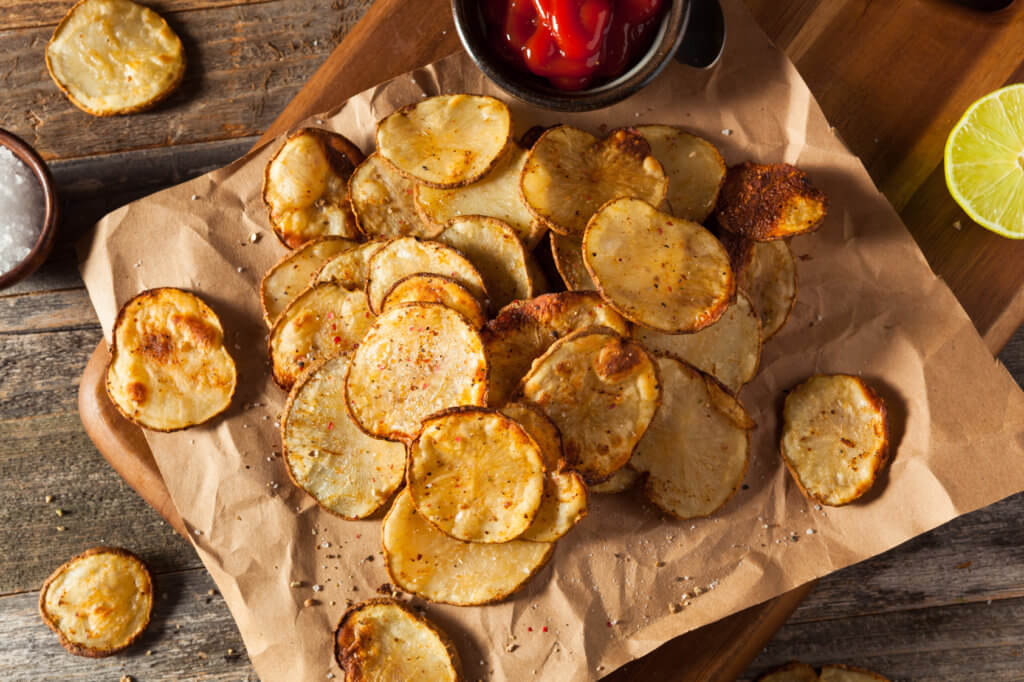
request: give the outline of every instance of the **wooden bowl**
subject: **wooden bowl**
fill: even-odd
[[[37,239],[29,254],[10,271],[0,274],[0,290],[8,287],[29,276],[45,261],[54,244],[59,210],[53,178],[46,164],[38,154],[29,144],[10,132],[0,129],[0,144],[8,148],[24,163],[31,169],[41,186],[45,205],[43,224]]]

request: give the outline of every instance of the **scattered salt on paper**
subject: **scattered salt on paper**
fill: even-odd
[[[42,187],[31,169],[25,164],[7,147],[0,146],[0,275],[10,271],[28,256],[37,239],[43,224],[45,207]]]

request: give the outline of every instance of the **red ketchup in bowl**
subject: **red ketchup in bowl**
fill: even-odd
[[[554,86],[563,90],[582,90],[595,83],[612,79],[628,70],[650,46],[660,23],[666,3],[662,0],[483,0],[483,10],[489,36],[500,56],[515,66],[547,79]]]

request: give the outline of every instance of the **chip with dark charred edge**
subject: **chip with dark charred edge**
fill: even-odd
[[[713,210],[726,173],[726,165],[718,150],[710,143],[675,126],[659,125],[646,125],[635,128],[650,144],[652,154],[662,165],[668,180],[668,188],[665,200],[667,212],[675,216],[696,222],[703,223]]]
[[[437,236],[444,227],[421,220],[414,201],[415,182],[400,173],[382,159],[377,152],[367,157],[352,174],[349,180],[349,196],[360,230],[369,237],[383,239],[405,236],[432,238]]]
[[[861,668],[844,664],[830,664],[821,667],[819,678],[821,682],[889,682],[888,678],[874,672]]]
[[[371,310],[380,312],[384,297],[394,284],[408,275],[422,273],[443,275],[454,279],[468,290],[482,303],[488,301],[488,293],[481,274],[468,259],[456,250],[446,245],[431,241],[423,241],[410,237],[402,237],[389,242],[372,256],[367,266],[366,290]]]
[[[479,329],[486,323],[486,317],[481,304],[466,288],[453,279],[442,275],[424,274],[412,274],[398,281],[385,295],[382,306],[382,312],[386,312],[390,309],[408,303],[439,303],[455,310],[464,316],[474,329]]]
[[[316,239],[289,253],[265,273],[261,281],[260,298],[264,321],[268,327],[272,327],[278,316],[299,293],[309,286],[315,273],[331,258],[358,245],[355,241],[346,238],[329,236]]]
[[[797,295],[797,270],[796,261],[788,243],[784,239],[767,242],[756,242],[723,230],[720,238],[729,253],[739,289],[747,293],[761,320],[763,341],[771,338],[784,326],[792,311]]]
[[[514,300],[531,298],[535,293],[532,272],[537,267],[514,230],[507,224],[495,218],[469,215],[453,218],[438,237],[438,241],[455,249],[469,260],[480,273],[490,300],[491,309],[495,311]]]
[[[769,671],[761,675],[757,678],[757,682],[819,682],[819,677],[814,668],[805,663],[797,662],[791,662]]]
[[[557,270],[568,290],[577,291],[596,290],[596,286],[583,261],[582,246],[582,240],[572,236],[561,235],[552,231],[549,234],[552,256]]]
[[[789,237],[818,229],[827,213],[827,199],[824,193],[813,186],[805,172],[789,164],[761,164],[746,162],[729,169],[721,191],[715,213],[719,225],[724,229],[757,241],[767,241]]]
[[[314,275],[311,283],[334,282],[347,289],[353,289],[365,290],[370,258],[388,243],[382,240],[370,240],[338,254],[327,261],[318,269]]]

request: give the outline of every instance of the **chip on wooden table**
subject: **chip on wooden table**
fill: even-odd
[[[814,668],[805,663],[793,661],[785,664],[767,672],[761,675],[757,678],[757,682],[819,682],[819,677]]]
[[[868,491],[889,457],[889,433],[886,407],[882,399],[860,377],[838,374],[813,376],[789,392],[784,402],[781,454],[794,479],[805,495],[823,504],[837,506],[850,503]]]
[[[485,604],[503,600],[520,588],[544,566],[553,553],[554,543],[538,542],[516,539],[503,543],[474,543],[457,540],[439,531],[417,512],[407,488],[399,493],[384,520],[382,532],[386,566],[393,583],[402,590],[434,602],[464,606]]]
[[[641,477],[641,474],[628,465],[617,471],[608,479],[600,483],[589,486],[589,491],[593,493],[602,494],[615,494],[623,492],[633,487]]]
[[[432,238],[441,232],[444,226],[424,222],[418,215],[413,198],[416,182],[400,173],[382,159],[377,152],[367,157],[352,174],[349,180],[349,195],[360,230],[370,238],[390,238],[404,236]]]
[[[437,240],[455,249],[469,260],[479,271],[490,299],[491,308],[496,311],[513,300],[530,298],[537,293],[532,273],[537,267],[514,230],[507,224],[495,218],[471,215],[452,218]]]
[[[667,212],[677,217],[701,223],[711,214],[726,174],[726,165],[720,153],[710,142],[674,126],[662,125],[644,125],[635,128],[650,144],[652,154],[661,164],[668,179],[668,188],[665,200]]]
[[[390,309],[408,303],[440,303],[462,314],[474,329],[480,329],[486,322],[486,317],[481,303],[462,285],[452,278],[441,275],[418,273],[407,276],[396,282],[384,297],[382,305],[382,312],[386,312]]]
[[[596,290],[596,286],[583,261],[582,246],[582,239],[575,236],[561,235],[552,231],[549,234],[552,257],[558,272],[568,290],[573,291]]]
[[[45,624],[58,635],[61,645],[72,654],[94,658],[108,656],[129,646],[140,637],[150,621],[154,594],[150,573],[144,563],[128,550],[112,547],[95,547],[76,556],[55,570],[46,580],[40,592],[39,609]]]
[[[46,48],[46,66],[53,80],[75,106],[92,115],[103,116],[134,113],[148,109],[171,94],[183,80],[185,69],[185,54],[181,40],[158,13],[129,0],[79,0],[68,12],[57,26]]]
[[[376,135],[378,153],[404,175],[429,186],[447,188],[470,184],[484,177],[498,162],[511,138],[511,117],[507,105],[490,96],[454,94],[430,97],[401,108],[379,122]]]
[[[397,601],[390,599],[372,599],[352,606],[343,614],[335,630],[335,660],[345,672],[345,682],[409,681],[456,682],[462,679],[460,658],[454,645],[446,633],[424,615]]]
[[[889,682],[888,678],[874,672],[861,668],[844,664],[830,664],[821,666],[819,677],[821,682]]]
[[[365,289],[370,259],[387,243],[383,240],[370,240],[338,254],[327,261],[315,272],[311,283],[334,282],[347,289]]]
[[[344,397],[344,384],[350,360],[350,353],[342,353],[327,359],[302,376],[292,389],[280,420],[283,457],[291,480],[327,511],[347,519],[365,518],[373,513],[385,503],[403,481],[406,457],[405,447],[401,444],[370,437],[357,427],[347,412]]]
[[[316,239],[289,253],[265,273],[261,281],[260,297],[264,320],[268,327],[272,327],[278,316],[297,295],[309,286],[315,272],[334,256],[357,246],[358,242],[346,238],[329,236]]]
[[[208,305],[194,294],[176,288],[161,288],[144,291],[123,305],[114,323],[111,356],[106,375],[106,390],[113,403],[126,418],[143,427],[159,431],[174,431],[208,421],[228,408],[237,385],[237,371],[234,361],[224,345],[224,330],[218,317]]]
[[[488,301],[488,293],[482,275],[469,260],[455,249],[435,241],[423,241],[410,237],[402,237],[390,241],[372,256],[367,267],[366,289],[371,309],[376,312],[381,310],[384,297],[398,281],[409,275],[421,273],[443,275],[454,279],[482,302]]]
[[[729,168],[715,211],[719,225],[724,229],[757,241],[767,241],[789,237],[815,230],[821,225],[827,212],[827,197],[813,185],[805,172],[789,164],[762,164],[746,162]]]
[[[738,287],[748,295],[761,320],[764,341],[772,337],[780,330],[789,318],[797,297],[797,265],[789,244],[784,240],[757,242],[723,230],[721,240],[729,253]]]

